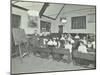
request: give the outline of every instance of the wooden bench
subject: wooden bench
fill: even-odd
[[[34,48],[33,53],[36,54],[34,55],[39,54],[41,58],[48,58],[51,52],[48,48],[41,48],[37,47],[39,48]]]
[[[70,62],[71,58],[71,55],[69,50],[68,49],[60,48],[54,48],[53,51],[53,55],[52,55],[54,60],[60,61],[61,59],[63,62],[63,59],[67,61],[68,62]],[[65,56],[68,56],[66,58],[62,58]]]
[[[80,64],[87,65],[91,64],[91,63],[95,65],[96,57],[95,51],[94,53],[88,52],[90,53],[81,53],[77,51],[73,51],[73,60],[75,64]]]

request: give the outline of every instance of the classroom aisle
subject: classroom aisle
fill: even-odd
[[[40,72],[54,71],[69,70],[73,70],[84,69],[88,69],[86,68],[81,67],[83,66],[79,66],[73,65],[73,63],[68,64],[66,63],[60,62],[62,61],[59,62],[55,61],[50,58],[51,59],[45,59],[31,55],[29,57],[27,56],[23,59],[23,63],[22,64],[19,58],[20,57],[12,58],[12,73],[25,73]]]

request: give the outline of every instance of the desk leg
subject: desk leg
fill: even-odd
[[[28,49],[29,45],[29,43],[26,43],[25,46],[25,48],[29,57],[30,53]]]
[[[21,47],[19,43],[19,47],[20,59],[21,63],[23,63],[23,55],[22,57]]]

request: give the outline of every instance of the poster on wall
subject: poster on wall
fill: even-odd
[[[38,28],[38,24],[39,20],[38,22],[38,16],[32,16],[28,15],[28,27],[33,28]]]

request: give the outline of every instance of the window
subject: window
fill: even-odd
[[[72,25],[71,28],[74,29],[86,29],[86,16],[80,16],[76,17],[72,17],[71,20]]]
[[[50,32],[51,24],[50,22],[42,21],[40,21],[40,26],[41,32],[47,31],[45,32]]]
[[[12,15],[12,19],[11,23],[12,21],[11,26],[14,28],[18,28],[20,25],[21,20],[21,16],[19,15],[12,14],[11,17]]]

